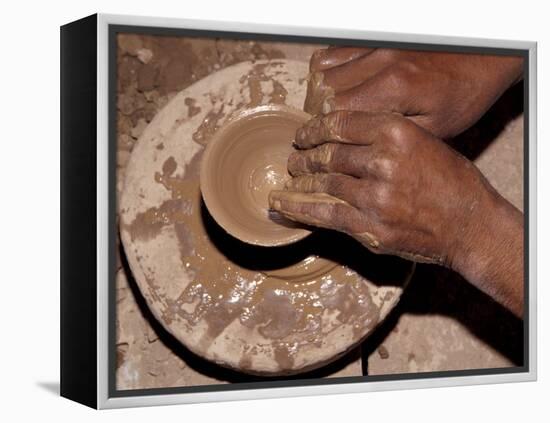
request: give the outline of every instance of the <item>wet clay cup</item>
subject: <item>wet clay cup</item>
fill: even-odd
[[[217,223],[227,232],[240,240],[250,244],[264,246],[280,246],[293,243],[309,235],[310,231],[303,226],[290,221],[269,209],[268,196],[271,190],[283,189],[286,181],[291,178],[287,170],[287,160],[293,149],[293,142],[296,130],[310,119],[310,115],[300,110],[281,105],[265,105],[242,111],[220,128],[209,142],[202,158],[200,176],[200,187],[206,207]]]

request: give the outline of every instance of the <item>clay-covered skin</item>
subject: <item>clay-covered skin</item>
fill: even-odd
[[[451,138],[468,128],[482,116],[506,89],[521,79],[523,70],[523,59],[519,57],[430,52],[390,49],[354,48],[344,47],[319,50],[313,55],[310,64],[309,84],[304,110],[313,115],[338,110],[350,110],[370,112],[395,112],[405,116],[440,138]]]
[[[335,107],[334,102],[335,90],[325,83],[323,73],[319,72],[313,72],[308,77],[308,86],[306,98],[304,104],[304,110],[312,115],[317,115],[330,112]]]
[[[404,117],[395,114],[340,111],[313,119],[297,132],[296,145],[303,150],[294,153],[289,157],[288,168],[294,178],[286,184],[286,191],[275,191],[270,194],[270,206],[292,220],[347,232],[374,252],[398,255],[415,261],[441,264],[455,270],[521,317],[523,308],[523,215],[495,191],[475,166],[465,158],[425,130]]]
[[[268,195],[271,190],[282,189],[290,176],[287,171],[287,159],[293,150],[292,146],[296,130],[311,117],[298,110],[283,106],[269,105],[247,110],[236,116],[216,133],[205,152],[201,168],[201,190],[206,206],[216,221],[229,233],[242,241],[257,245],[274,246],[295,242],[310,234],[310,230],[269,211]]]

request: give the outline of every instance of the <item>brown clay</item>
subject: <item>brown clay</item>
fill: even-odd
[[[273,104],[246,110],[238,115],[217,132],[209,143],[204,155],[201,168],[201,191],[208,210],[214,218],[228,233],[241,240],[254,245],[273,246],[288,244],[299,240],[309,235],[310,231],[280,216],[269,210],[268,197],[270,191],[283,188],[286,181],[290,178],[287,169],[287,160],[293,149],[292,144],[297,129],[310,118],[308,114],[285,106]]]

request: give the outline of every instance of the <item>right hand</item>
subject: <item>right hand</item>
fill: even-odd
[[[440,138],[446,139],[454,137],[474,124],[510,86],[521,79],[523,68],[523,58],[514,56],[498,56],[371,48],[339,47],[319,50],[311,57],[308,90],[304,110],[313,115],[339,110],[351,110],[369,112],[393,112],[401,114]]]
[[[396,113],[372,113],[340,111],[314,118],[297,131],[295,143],[300,149],[289,157],[288,168],[293,178],[288,182],[284,191],[272,191],[269,197],[270,207],[290,219],[312,225],[345,232],[357,239],[373,252],[396,255],[416,261],[437,263],[453,269],[521,317],[523,306],[523,215],[496,192],[472,163],[424,129]]]
[[[314,118],[297,131],[295,143],[301,149],[289,156],[288,169],[293,177],[287,184],[285,191],[273,191],[270,195],[270,207],[286,217],[304,223],[342,231],[357,239],[373,252],[396,255],[416,261],[436,263],[451,267],[461,261],[464,250],[469,250],[487,217],[500,197],[472,163],[428,132],[407,119],[395,113],[372,113],[345,111],[338,111]]]

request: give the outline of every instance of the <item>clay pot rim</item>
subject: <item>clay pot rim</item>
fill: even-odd
[[[299,109],[285,105],[275,104],[267,104],[245,109],[231,116],[216,132],[208,143],[205,149],[201,160],[200,175],[200,188],[201,194],[208,211],[217,223],[228,233],[232,236],[248,244],[265,247],[278,247],[292,244],[303,239],[311,234],[311,230],[302,227],[294,229],[289,235],[269,240],[259,237],[250,237],[245,234],[237,232],[234,228],[234,224],[231,219],[223,213],[220,213],[214,205],[218,201],[214,199],[214,190],[210,185],[210,180],[207,176],[210,166],[207,164],[212,160],[212,156],[223,137],[238,121],[256,114],[268,112],[285,112],[296,116],[306,121],[310,119],[311,115]]]

